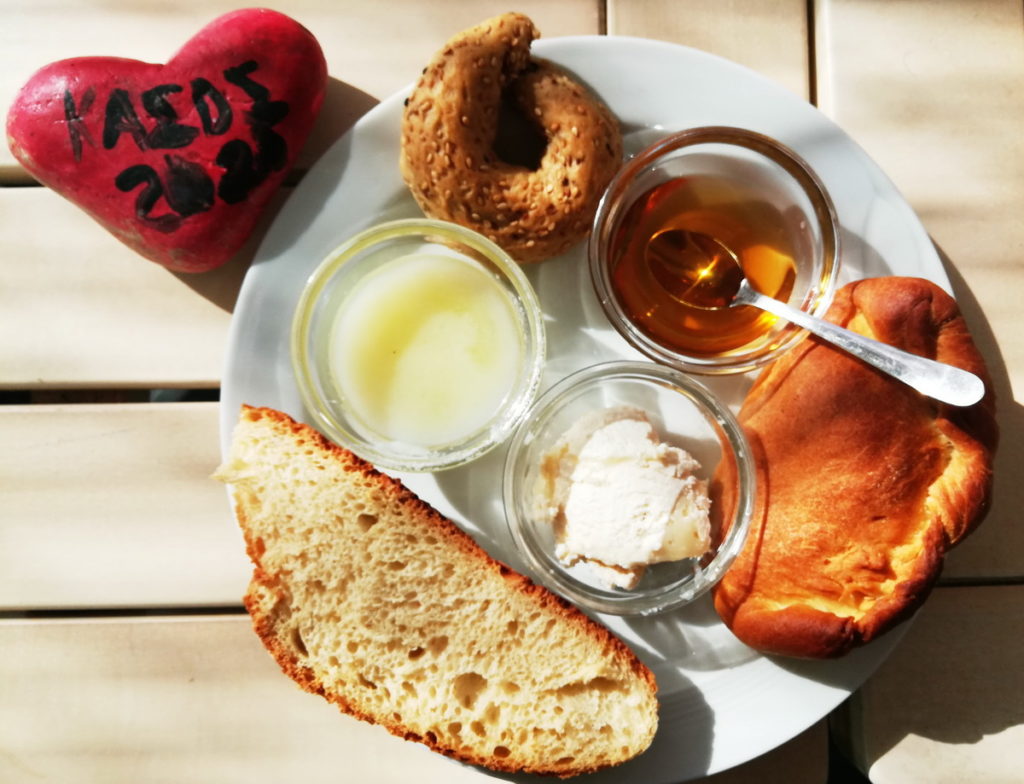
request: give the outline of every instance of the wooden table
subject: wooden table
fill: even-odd
[[[0,151],[0,658],[0,780],[77,782],[478,781],[488,778],[352,719],[293,687],[263,651],[239,605],[250,571],[221,486],[207,478],[219,460],[216,402],[233,302],[259,237],[238,258],[216,272],[178,276],[139,258],[54,192],[34,184],[5,149]],[[1024,669],[1020,666],[1024,620],[1024,481],[1024,411],[1015,396],[1024,393],[1024,18],[1020,0],[878,2],[870,0],[521,0],[546,37],[574,34],[625,34],[681,43],[737,60],[816,104],[864,147],[906,195],[940,250],[957,297],[994,375],[1002,434],[993,506],[984,527],[949,556],[941,583],[889,661],[832,716],[765,756],[708,779],[717,782],[824,782],[828,777],[829,735],[874,782],[1019,782],[1024,765]],[[410,82],[443,39],[508,6],[492,0],[453,0],[438,3],[283,0],[275,7],[304,23],[322,42],[332,78],[327,106],[298,168],[304,169],[374,103]],[[222,0],[88,2],[0,0],[0,105],[6,107],[33,71],[52,60],[101,53],[161,62],[206,22],[235,6]]]

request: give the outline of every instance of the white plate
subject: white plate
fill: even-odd
[[[816,169],[832,195],[842,225],[843,261],[841,281],[888,274],[917,275],[950,289],[936,251],[915,215],[879,168],[832,122],[792,93],[733,63],[685,47],[631,38],[577,37],[537,41],[535,53],[568,67],[599,94],[623,122],[631,152],[667,132],[700,125],[735,125],[770,134],[796,150]],[[838,661],[806,662],[763,657],[738,642],[717,618],[708,600],[681,611],[650,620],[603,618],[653,669],[660,685],[661,725],[652,748],[632,763],[591,777],[601,781],[677,782],[742,764],[790,739],[829,713],[879,665],[902,634],[902,628]],[[306,419],[290,370],[288,336],[292,312],[307,275],[339,241],[376,222],[420,214],[398,175],[399,126],[405,92],[378,104],[323,156],[298,186],[272,225],[244,282],[235,311],[222,390],[221,437],[226,444],[241,404],[268,405]],[[607,323],[594,296],[581,247],[527,271],[545,307],[550,355],[544,387],[580,367],[615,358],[639,358]],[[505,524],[500,500],[502,449],[468,466],[434,475],[399,475],[412,490],[457,522],[495,556],[522,570]],[[709,383],[737,403],[750,379],[732,377]]]

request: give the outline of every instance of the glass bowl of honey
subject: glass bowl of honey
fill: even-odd
[[[542,311],[536,294],[520,266],[494,243],[474,231],[451,223],[426,219],[407,219],[378,224],[346,240],[327,255],[308,279],[293,316],[290,348],[295,380],[312,424],[333,440],[379,467],[405,471],[435,471],[461,465],[478,458],[506,439],[519,423],[539,391],[546,346]]]
[[[707,292],[744,276],[756,290],[815,315],[823,315],[834,291],[840,260],[839,225],[834,206],[822,182],[808,164],[790,148],[765,135],[741,128],[708,126],[690,129],[665,137],[634,156],[612,180],[598,208],[588,246],[589,267],[596,294],[611,323],[631,345],[653,360],[689,372],[708,374],[742,373],[764,366],[796,344],[806,333],[801,329],[751,306],[729,306],[730,291]],[[696,281],[703,298],[687,296]],[[739,265],[736,274],[720,273],[727,265]]]

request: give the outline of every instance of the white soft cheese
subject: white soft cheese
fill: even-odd
[[[706,483],[694,474],[701,467],[686,451],[663,443],[642,411],[624,407],[601,412],[582,421],[552,450],[547,466],[560,476],[548,476],[548,512],[556,528],[556,556],[568,566],[585,561],[592,578],[607,585],[634,588],[647,565],[703,555],[710,546],[709,502]]]

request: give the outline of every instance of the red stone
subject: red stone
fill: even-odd
[[[322,50],[311,33],[289,17],[266,9],[244,9],[221,16],[201,30],[165,65],[108,57],[81,57],[54,62],[38,71],[20,91],[7,116],[7,135],[13,154],[34,177],[84,209],[122,241],[147,258],[179,272],[200,272],[215,268],[233,256],[250,236],[266,205],[294,163],[322,105],[328,76]]]

